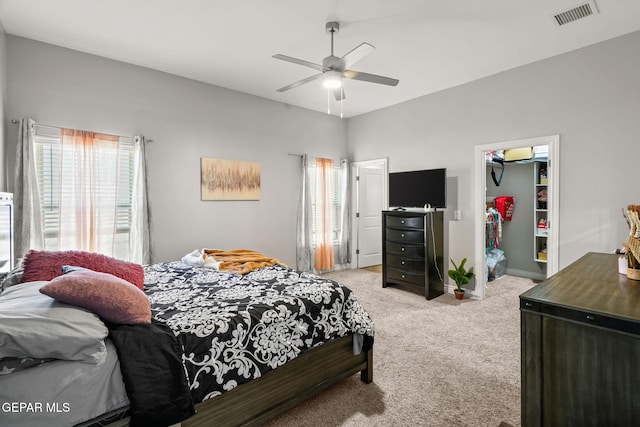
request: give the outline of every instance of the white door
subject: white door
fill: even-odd
[[[380,160],[354,163],[355,189],[355,225],[354,230],[356,234],[354,239],[356,268],[378,265],[382,263],[382,210],[386,208],[387,198],[386,192],[387,178],[386,158]]]

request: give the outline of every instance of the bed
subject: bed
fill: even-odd
[[[360,372],[362,381],[372,382],[373,323],[350,289],[328,279],[291,269],[278,262],[257,265],[242,274],[176,261],[144,266],[144,293],[151,311],[152,324],[138,325],[114,324],[88,309],[50,300],[38,290],[60,278],[22,283],[0,293],[0,316],[7,296],[31,306],[55,304],[69,310],[80,310],[85,317],[97,316],[109,331],[95,327],[98,335],[103,334],[104,354],[99,363],[46,357],[30,357],[29,367],[8,373],[1,360],[24,361],[26,357],[0,358],[0,406],[0,425],[33,425],[43,421],[48,425],[158,425],[143,416],[158,407],[167,408],[167,400],[176,407],[178,418],[166,417],[162,420],[181,421],[182,426],[260,425],[339,381]],[[165,359],[155,363],[152,358],[165,353],[166,347],[155,349],[155,343],[165,340],[173,350],[165,363],[180,361],[161,372]],[[151,363],[157,370],[140,379],[135,371],[140,363]],[[94,266],[74,260],[62,263],[88,268]],[[148,382],[155,396],[139,386]],[[27,385],[35,382],[48,385],[36,388]],[[161,339],[150,338],[151,332],[161,334]],[[112,273],[120,274],[125,269],[115,269]],[[71,271],[67,276],[83,273]],[[189,412],[189,403],[196,413]]]

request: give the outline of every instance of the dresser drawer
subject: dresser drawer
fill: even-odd
[[[392,255],[388,255],[386,259],[386,264],[390,267],[394,267],[411,272],[418,272],[422,275],[425,271],[425,263],[424,259],[417,259],[409,258],[402,256]]]
[[[393,229],[387,228],[386,232],[387,240],[398,242],[414,243],[419,244],[424,244],[424,232],[421,230],[403,230]]]
[[[420,245],[404,244],[403,243],[387,241],[386,244],[386,254],[396,254],[400,255],[404,257],[415,258],[425,258],[425,249],[424,245]]]
[[[386,217],[386,223],[387,227],[392,228],[405,228],[424,229],[424,216],[415,217],[393,216],[390,215]]]
[[[415,272],[405,271],[401,269],[397,268],[389,267],[387,270],[387,281],[396,281],[405,282],[417,285],[424,286],[426,278],[424,272]]]

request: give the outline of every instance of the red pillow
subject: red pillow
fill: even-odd
[[[151,323],[151,311],[149,299],[142,291],[127,281],[109,274],[86,270],[77,270],[53,279],[47,284],[40,288],[40,292],[61,302],[81,307],[89,310],[109,322],[123,324]]]
[[[82,267],[95,271],[111,274],[127,281],[139,288],[140,290],[144,290],[144,270],[142,266],[138,264],[120,260],[100,254],[81,251],[45,251],[31,250],[27,254],[23,262],[23,274],[20,283],[36,281],[48,281],[58,276],[62,275],[62,266],[66,265]]]

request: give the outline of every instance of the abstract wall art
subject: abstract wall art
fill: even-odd
[[[201,200],[260,200],[260,164],[256,162],[210,158],[203,158],[201,160]]]

